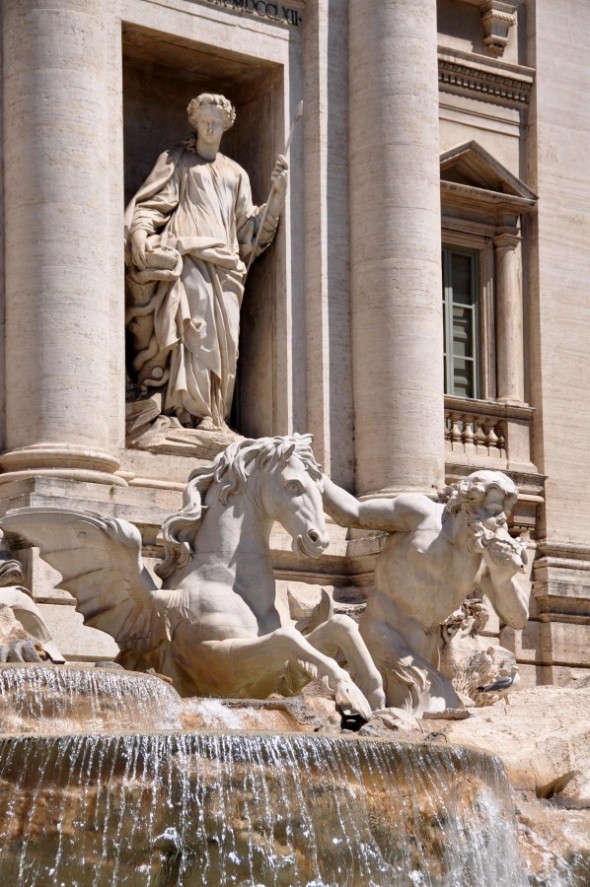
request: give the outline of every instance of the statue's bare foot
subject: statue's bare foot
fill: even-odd
[[[203,431],[222,432],[227,429],[227,425],[224,422],[220,425],[215,423],[212,417],[205,417],[201,419],[198,425],[198,430]]]
[[[372,715],[372,708],[368,701],[358,687],[349,679],[344,679],[337,682],[335,693],[335,701],[338,708],[345,717],[350,717],[359,716],[363,718],[367,721],[371,719]]]

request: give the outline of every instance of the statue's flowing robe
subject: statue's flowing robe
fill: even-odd
[[[230,410],[237,368],[240,309],[244,290],[245,264],[252,252],[265,207],[254,207],[248,175],[237,163],[219,153],[214,161],[205,161],[192,148],[178,147],[162,154],[149,177],[131,202],[126,213],[127,238],[138,229],[146,230],[148,248],[176,250],[180,258],[174,270],[150,277],[150,269],[140,272],[132,268],[128,275],[128,291],[132,294],[127,315],[136,346],[135,367],[139,381],[145,388],[166,386],[164,412],[177,415],[184,423],[192,417],[211,417],[216,425],[222,424]],[[266,217],[256,254],[260,253],[273,239],[278,220]]]

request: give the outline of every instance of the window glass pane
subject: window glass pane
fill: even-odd
[[[443,247],[443,319],[444,325],[445,391],[456,396],[473,398],[479,395],[478,387],[480,352],[478,325],[479,283],[478,258],[477,253],[465,250]]]
[[[453,355],[459,357],[473,357],[473,311],[469,308],[464,308],[454,305],[453,308],[453,325],[452,329],[453,343]]]
[[[453,253],[451,267],[451,280],[454,304],[472,305],[472,267],[473,261],[472,256]]]
[[[474,397],[474,365],[472,361],[455,358],[453,362],[453,393],[457,396],[470,397]]]

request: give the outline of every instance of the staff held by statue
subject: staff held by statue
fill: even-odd
[[[262,233],[268,214],[268,209],[275,191],[275,180],[273,179],[267,201],[260,222],[252,251],[249,257],[246,269],[246,275],[248,274],[252,263],[256,255]],[[292,140],[294,135],[296,125],[302,117],[303,113],[303,101],[300,101],[298,105],[292,121],[288,137],[284,149],[281,156],[287,158]]]

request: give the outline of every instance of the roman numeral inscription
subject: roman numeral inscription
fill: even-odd
[[[206,0],[209,4],[242,13],[272,20],[291,27],[300,27],[303,23],[302,13],[296,8],[273,2],[267,2],[267,0]]]

